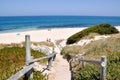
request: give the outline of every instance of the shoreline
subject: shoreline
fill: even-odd
[[[58,27],[59,28],[54,27],[56,28],[28,28],[24,29],[26,28],[20,29],[16,29],[3,31],[0,31],[0,34],[11,33],[16,33],[23,32],[36,31],[43,30],[47,30],[60,29],[68,29],[81,28],[89,28],[87,27],[62,27],[64,28]],[[118,27],[120,27],[119,25]]]
[[[52,40],[51,41],[59,40],[62,39],[66,39],[70,36],[88,27],[82,27],[80,28],[54,28],[50,29],[52,28],[48,29],[44,29],[36,30],[28,31],[18,32],[4,33],[0,33],[0,44],[5,44],[16,43],[20,43],[24,41],[25,41],[25,35],[30,35],[31,39],[31,41],[35,42],[46,41],[48,38]],[[120,32],[120,26],[116,26],[116,27]]]
[[[77,29],[82,28],[88,28],[88,26],[85,26],[81,27],[60,27],[46,28],[34,28],[32,27],[28,28],[14,29],[12,30],[0,31],[0,34],[13,33],[19,33],[24,32],[33,31],[46,30],[59,29],[70,29],[79,28]],[[118,30],[120,28],[120,24],[119,26],[113,26],[116,27]],[[90,27],[90,26],[89,25],[89,27]]]

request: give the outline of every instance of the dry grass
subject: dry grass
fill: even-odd
[[[0,49],[2,49],[7,46],[9,45],[7,44],[0,44]]]
[[[25,64],[25,47],[7,47],[0,50],[0,80],[7,80],[7,78],[8,78],[14,74],[21,69],[22,69],[22,68]],[[34,56],[34,58],[36,58],[46,56],[45,54],[37,51],[31,50],[32,56]],[[47,61],[47,59],[45,59],[40,62],[45,64]],[[44,79],[39,79],[39,80],[43,80]],[[35,80],[38,80],[38,77],[37,79]]]
[[[65,46],[61,52],[61,54],[67,53],[72,54],[76,54],[74,55],[79,54],[81,46],[66,46],[66,48]]]
[[[114,35],[114,36],[107,39],[100,40],[92,42],[90,44],[83,46],[83,49],[87,49],[86,52],[86,58],[90,58],[88,59],[95,57],[93,58],[98,58],[103,55],[108,55],[115,52],[120,52],[120,36],[116,35]]]
[[[57,40],[54,42],[58,45],[65,39],[59,39],[61,40]]]
[[[108,56],[107,57],[107,71],[106,80],[119,80],[120,78],[120,34],[114,34],[113,36],[112,34],[110,38],[94,41],[88,44],[81,47],[75,46],[69,46],[68,48],[68,46],[63,49],[62,54],[66,54],[67,53],[66,57],[67,56],[70,54],[71,56],[71,51],[73,55],[77,55],[75,54],[78,53],[80,51],[86,52],[85,53],[84,58],[90,60],[100,60],[100,57],[104,55]],[[73,79],[78,80],[99,80],[100,73],[99,69],[100,70],[99,66],[91,64],[86,64],[85,68],[81,69],[81,68],[78,64],[77,67],[75,63],[75,67],[73,64],[73,70],[74,70],[76,74],[75,73],[75,78]],[[78,62],[76,61],[74,62],[72,63],[74,63]],[[69,57],[70,59],[70,56]]]
[[[24,64],[25,66],[25,49],[24,45],[25,47],[25,42],[21,42],[23,43],[18,43],[4,44],[0,44],[0,80],[5,80],[13,74],[14,74],[21,69]],[[50,47],[54,47],[54,44],[51,42],[31,42],[31,46],[32,44],[37,46],[38,45],[44,45]],[[31,50],[32,56],[34,56],[34,58],[36,58],[46,56],[46,55],[42,53],[37,51]],[[37,73],[35,72],[36,75],[34,77],[35,80],[47,80],[45,79],[46,77],[47,76],[43,76],[42,73],[38,72]],[[41,61],[40,60],[40,64],[46,64],[47,60],[48,59],[45,59]]]
[[[32,42],[30,43],[36,46],[39,46],[44,45],[50,47],[54,47],[54,43],[52,42],[42,41],[44,42]]]
[[[9,44],[0,44],[0,49],[2,49],[6,47],[23,47],[25,45],[22,43],[13,43]]]
[[[82,47],[78,45],[77,46],[73,45],[75,46],[68,46],[64,47],[62,51],[61,50],[61,54],[67,54],[65,53],[69,54],[73,54],[74,55],[79,54],[85,52],[86,56],[87,54],[86,58],[90,58],[88,59],[92,58],[92,60],[94,55],[94,57],[99,59],[100,56],[109,54],[115,52],[120,52],[120,34],[115,34],[110,36],[112,36],[112,37],[105,39],[94,41],[86,45],[82,46]]]
[[[90,34],[82,38],[83,39],[91,39],[95,37],[96,36],[101,35],[97,33],[90,33]]]
[[[17,43],[5,44],[0,44],[0,49],[2,49],[6,47],[24,47],[25,46],[25,42],[20,42],[22,43]],[[38,46],[44,45],[50,47],[54,47],[54,43],[52,42],[48,42],[45,41],[41,42],[31,42],[31,46],[33,43],[33,45]]]

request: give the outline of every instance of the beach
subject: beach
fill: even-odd
[[[56,28],[54,29],[50,29],[36,30],[31,31],[19,32],[4,33],[1,33],[0,36],[0,43],[6,43],[4,44],[15,43],[19,43],[25,41],[25,35],[30,35],[31,39],[31,41],[35,42],[46,41],[47,39],[51,39],[49,40],[53,41],[61,39],[66,39],[73,34],[80,31],[84,29],[85,28],[57,28],[59,29]]]
[[[17,32],[5,33],[1,33],[0,36],[0,44],[5,44],[16,43],[20,43],[24,41],[25,41],[25,35],[30,35],[30,38],[32,42],[36,42],[47,41],[49,38],[50,40],[50,41],[54,43],[57,40],[64,40],[66,41],[67,38],[76,33],[86,28],[87,27],[84,27],[80,28],[59,28],[47,29],[37,30],[29,31]],[[71,77],[70,67],[69,64],[66,59],[63,59],[63,56],[58,53],[60,53],[60,49],[59,49],[56,44],[55,47],[56,45],[55,52],[59,54],[56,54],[56,58],[52,65],[51,70],[50,68],[50,72],[49,70],[45,70],[43,74],[47,74],[48,76],[48,80],[71,80],[72,75]],[[46,67],[47,66],[43,66],[38,64],[39,65],[35,65],[38,67],[34,68],[37,70],[41,70],[40,71]],[[120,26],[116,26],[116,27],[120,32]],[[65,42],[61,45],[64,46],[66,45],[62,45],[66,43]]]
[[[1,33],[0,36],[0,43],[6,44],[15,43],[20,43],[24,41],[25,41],[25,35],[30,35],[31,39],[31,41],[36,42],[47,41],[45,40],[50,39],[53,43],[55,40],[66,39],[70,36],[86,28],[87,27],[83,27],[81,28],[60,28],[46,29],[39,30],[27,31],[23,32],[25,31],[21,32],[17,32],[5,33]],[[120,26],[116,26],[116,27],[120,32]]]

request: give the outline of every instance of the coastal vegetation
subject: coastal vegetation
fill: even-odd
[[[87,35],[89,35],[91,33],[97,33],[101,35],[108,34],[112,34],[119,33],[119,32],[116,28],[109,24],[97,24],[99,25],[92,26],[77,33],[73,35],[68,38],[66,43],[68,44],[72,44],[77,42]]]
[[[17,43],[5,44],[0,44],[0,49],[7,47],[24,47],[25,46],[25,42],[20,42],[22,43]],[[54,47],[54,43],[52,42],[43,41],[41,42],[31,42],[31,45],[38,46],[43,46]]]
[[[53,42],[44,41],[40,42],[32,42],[30,43],[36,46],[42,46],[42,45],[50,47],[54,47],[54,43]]]
[[[8,44],[1,44],[0,47],[1,47],[0,52],[0,80],[5,80],[9,78],[11,76],[16,73],[20,70],[22,69],[25,64],[25,47],[20,47],[16,46],[18,47],[12,45],[12,48],[9,43],[9,47]],[[46,80],[47,78],[47,76],[46,75],[42,75],[41,72],[39,72],[35,71],[34,74],[34,80]],[[37,51],[31,50],[32,56],[35,58],[46,56],[45,54]],[[40,61],[40,64],[45,64],[47,61],[47,59]],[[19,79],[22,80],[23,80],[23,76],[22,78]]]
[[[62,55],[66,58],[70,59],[73,55],[77,55],[83,53],[84,51],[85,55],[84,53],[84,58],[90,60],[100,60],[100,57],[104,55],[108,56],[107,57],[107,67],[106,80],[119,80],[120,78],[120,69],[119,71],[120,67],[120,34],[113,34],[115,35],[110,35],[112,36],[106,39],[104,39],[93,41],[90,43],[83,46],[82,47],[77,45],[78,46],[72,45],[74,46],[68,46],[64,47],[62,51],[61,52]],[[100,78],[100,67],[98,65],[86,63],[85,67],[83,68],[82,69],[80,65],[78,65],[72,66],[72,69],[76,71],[72,71],[75,73],[74,80],[99,80]]]

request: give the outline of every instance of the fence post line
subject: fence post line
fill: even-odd
[[[101,59],[101,71],[100,76],[100,80],[106,80],[106,71],[107,61],[107,57],[106,56],[102,56]]]
[[[31,56],[30,43],[30,35],[25,35],[25,40],[26,52],[26,66],[29,66],[29,61],[33,58]],[[25,80],[28,80],[30,78],[28,77],[33,78],[33,69],[32,69],[26,73],[25,76]]]

